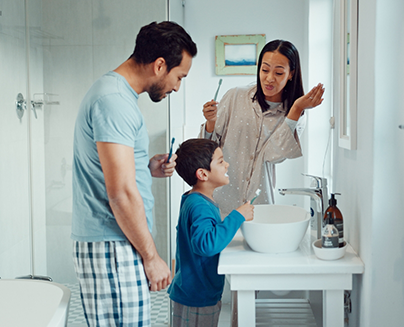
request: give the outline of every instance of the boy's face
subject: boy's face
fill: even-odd
[[[212,159],[210,166],[211,170],[207,172],[209,180],[215,188],[220,186],[227,185],[229,182],[229,177],[227,174],[228,169],[229,165],[226,161],[224,161],[222,150],[219,148],[217,148],[214,153]]]

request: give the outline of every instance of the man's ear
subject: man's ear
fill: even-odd
[[[198,180],[202,181],[206,181],[208,180],[208,176],[205,169],[199,168],[196,172],[196,176]]]
[[[155,75],[158,76],[165,72],[166,70],[166,62],[164,58],[162,57],[160,57],[155,60],[153,67]]]

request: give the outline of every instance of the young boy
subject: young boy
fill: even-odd
[[[178,174],[193,188],[182,196],[181,205],[177,229],[176,265],[174,278],[168,290],[173,306],[173,327],[180,327],[213,327],[217,326],[221,307],[221,298],[223,290],[225,277],[217,273],[219,254],[230,242],[243,222],[253,220],[253,207],[249,202],[234,210],[222,221],[218,206],[213,199],[213,190],[230,182],[227,173],[229,165],[224,159],[222,151],[216,142],[206,139],[191,139],[182,143],[177,151],[176,168]]]

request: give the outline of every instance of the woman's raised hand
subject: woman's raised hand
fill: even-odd
[[[213,132],[217,117],[217,106],[218,102],[213,100],[211,100],[203,105],[203,114],[206,120],[207,120],[206,125],[206,131],[210,133]]]
[[[323,100],[323,95],[325,90],[323,86],[323,84],[319,83],[319,84],[311,89],[307,94],[296,100],[297,101],[301,100],[301,102],[305,105],[304,109],[308,109],[313,108],[321,104]]]
[[[298,120],[303,110],[308,109],[314,108],[322,103],[323,99],[323,96],[325,89],[321,83],[314,87],[306,94],[302,96],[296,100],[291,108],[289,113],[287,117],[293,120]]]

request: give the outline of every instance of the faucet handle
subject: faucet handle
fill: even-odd
[[[301,174],[308,177],[312,177],[317,183],[317,187],[319,188],[323,188],[327,186],[327,180],[328,179],[317,176],[307,174],[303,173]]]

